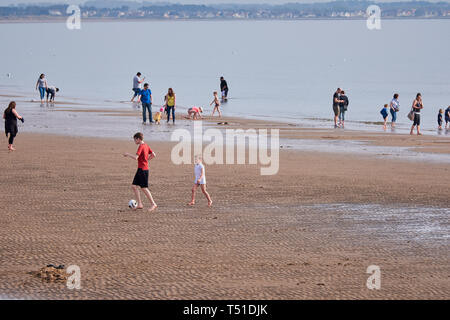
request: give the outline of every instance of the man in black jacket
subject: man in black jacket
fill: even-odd
[[[222,95],[222,100],[227,100],[228,90],[229,90],[228,87],[226,80],[225,81],[224,77],[221,77],[220,80],[220,87]]]

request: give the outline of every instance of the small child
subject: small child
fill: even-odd
[[[125,153],[124,156],[138,161],[138,169],[135,175],[132,185],[132,189],[135,193],[138,204],[137,209],[143,209],[143,205],[139,191],[137,187],[140,187],[142,191],[151,203],[152,207],[148,210],[151,212],[155,210],[157,206],[148,188],[149,166],[149,161],[156,157],[156,155],[147,144],[143,141],[144,137],[142,133],[139,132],[134,135],[134,140],[135,144],[139,145],[136,155],[132,155],[128,153]]]
[[[203,109],[202,107],[198,107],[194,106],[194,107],[188,109],[188,115],[186,118],[190,120],[191,118],[194,120],[202,119],[201,113],[203,113]]]
[[[438,120],[438,129],[441,130],[442,130],[443,118],[444,110],[442,109],[440,109],[438,115],[437,122]]]
[[[200,186],[203,193],[208,201],[208,206],[211,207],[212,205],[212,201],[210,196],[206,189],[206,181],[205,168],[203,164],[202,165],[202,160],[201,156],[196,156],[195,159],[195,166],[194,170],[195,176],[195,180],[194,185],[192,189],[192,200],[188,205],[192,206],[195,205],[195,195],[198,187]]]
[[[380,112],[383,117],[384,121],[383,128],[386,132],[387,126],[388,112],[389,108],[388,104],[385,104],[383,108]]]
[[[214,99],[213,100],[210,104],[211,107],[214,103],[215,105],[212,114],[213,117],[214,115],[216,110],[218,111],[219,115],[220,118],[221,116],[221,112],[219,108],[221,104],[220,103],[218,95],[218,92],[215,91],[213,94],[214,95]]]
[[[160,108],[160,111],[156,113],[154,117],[154,121],[159,125],[162,117],[162,113],[164,112],[164,108]]]

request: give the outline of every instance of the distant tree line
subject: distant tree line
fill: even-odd
[[[144,3],[139,6],[136,2],[129,5],[123,5],[126,2],[115,2],[123,4],[117,7],[96,6],[94,0],[81,7],[82,17],[87,18],[154,19],[290,19],[313,18],[361,18],[366,16],[366,10],[372,3],[380,6],[383,17],[402,18],[450,18],[450,3],[446,2],[433,3],[425,1],[378,3],[370,1],[339,1],[324,3],[292,3],[280,5],[241,5],[237,4],[221,5],[192,5],[170,4],[156,4]],[[66,10],[68,6],[67,4],[42,6],[33,5],[23,6],[6,6],[0,7],[0,19],[44,17],[50,17],[67,16]]]

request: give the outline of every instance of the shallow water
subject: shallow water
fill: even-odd
[[[25,124],[18,122],[19,132],[32,132],[50,134],[59,134],[73,136],[113,138],[127,140],[131,139],[135,132],[142,132],[151,141],[169,141],[174,129],[186,129],[193,135],[193,122],[183,120],[178,118],[176,126],[166,124],[163,120],[161,125],[143,125],[141,121],[141,108],[134,104],[106,104],[101,101],[92,101],[78,100],[78,104],[50,105],[29,101],[27,96],[19,101],[20,107],[20,112],[26,120]],[[450,163],[450,154],[429,153],[421,152],[405,147],[376,146],[364,141],[340,140],[280,139],[280,149],[291,149],[303,151],[359,154],[374,157],[414,161],[444,163]],[[131,115],[125,116],[121,114],[110,112],[111,110],[126,111],[132,111]],[[203,130],[213,126],[203,121]],[[8,99],[0,96],[0,103],[7,103]],[[98,112],[77,112],[77,110],[98,110]],[[179,107],[180,114],[184,112],[184,107]],[[152,110],[159,110],[159,106],[154,106]],[[225,129],[218,128],[224,133]]]
[[[282,149],[289,149],[305,151],[320,152],[324,152],[338,154],[357,154],[379,158],[383,158],[403,160],[425,162],[446,163],[450,163],[450,154],[444,154],[423,152],[413,151],[411,148],[407,147],[376,146],[364,141],[342,140],[337,140],[289,139],[284,139],[280,142]]]
[[[399,116],[399,128],[407,128],[411,124],[406,117],[415,94],[420,91],[424,96],[423,129],[436,134],[436,121],[438,109],[450,105],[450,41],[442,41],[450,32],[450,20],[385,20],[380,31],[368,31],[365,21],[189,21],[167,22],[158,21],[82,23],[82,29],[74,31],[67,30],[64,23],[0,24],[0,42],[16,50],[3,50],[0,62],[0,84],[19,91],[28,90],[37,100],[38,94],[33,90],[39,73],[47,73],[49,84],[61,87],[60,98],[91,99],[120,107],[120,101],[128,101],[131,97],[132,76],[140,70],[150,83],[156,104],[161,103],[168,87],[175,87],[179,106],[208,105],[212,98],[212,91],[217,90],[220,76],[224,75],[230,86],[230,100],[223,108],[225,115],[263,118],[267,120],[281,120],[330,128],[331,123],[322,119],[332,119],[331,99],[337,86],[346,88],[350,101],[349,110],[346,114],[349,128],[365,128],[368,122],[381,122],[379,111],[382,105],[389,102],[395,90],[400,94],[401,112]],[[51,34],[56,41],[43,41],[42,35]]]
[[[351,228],[348,230],[358,233],[376,234],[380,237],[386,236],[386,239],[405,240],[424,240],[436,241],[441,240],[446,246],[450,244],[450,208],[428,207],[419,207],[391,206],[376,204],[319,204],[308,206],[312,209],[322,211],[329,211],[337,213],[336,219],[344,224],[351,222]]]

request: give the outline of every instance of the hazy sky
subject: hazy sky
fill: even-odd
[[[305,3],[318,2],[329,2],[332,0],[155,0],[151,2],[156,2],[160,1],[176,3],[191,4],[206,4],[229,3],[260,3],[277,4],[281,4],[291,2],[301,2]],[[21,3],[64,3],[77,4],[85,2],[85,0],[0,0],[0,5],[5,5]],[[405,0],[375,0],[378,2],[390,2],[403,1]],[[432,2],[436,2],[440,1],[445,2],[450,2],[450,0],[431,0]],[[141,0],[137,2],[142,2]]]

